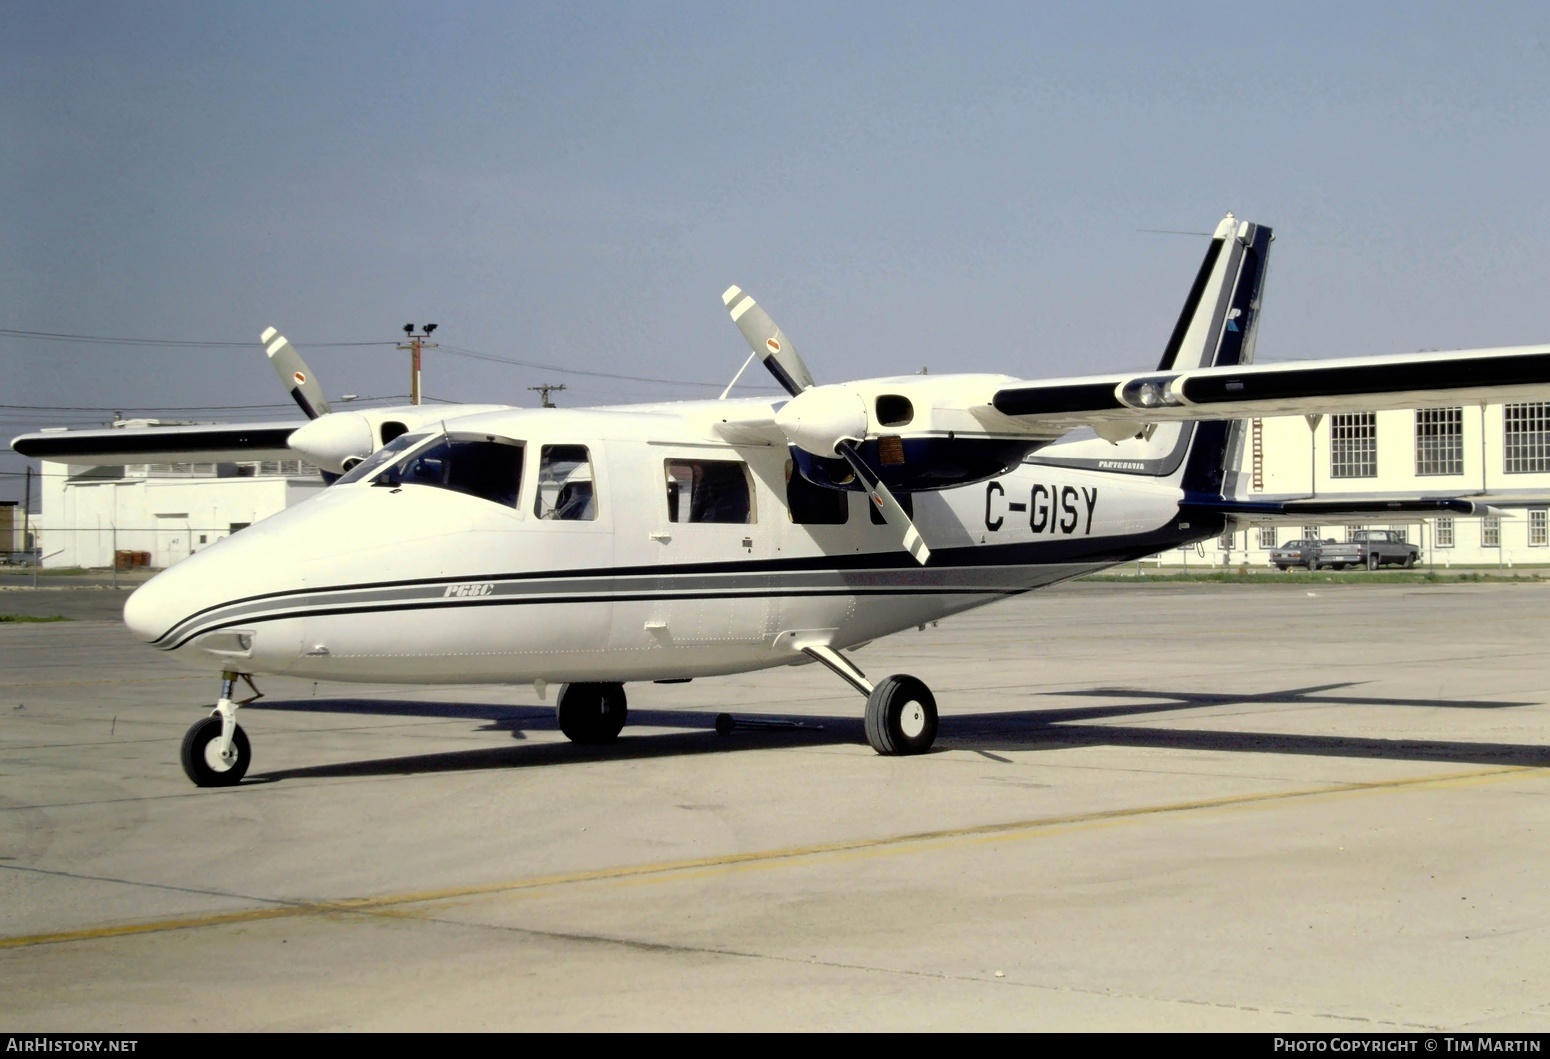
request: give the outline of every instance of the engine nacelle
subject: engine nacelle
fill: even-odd
[[[288,444],[291,449],[323,470],[341,474],[346,460],[359,460],[371,454],[376,447],[372,425],[365,415],[357,412],[332,412],[304,424],[289,436]]]
[[[1029,454],[1049,443],[1040,439],[1012,440],[989,438],[957,438],[885,436],[864,442],[857,448],[862,459],[891,490],[903,493],[940,490],[993,478],[1018,465]],[[793,445],[792,455],[802,476],[817,485],[832,489],[857,490],[864,489],[845,460],[825,458]]]

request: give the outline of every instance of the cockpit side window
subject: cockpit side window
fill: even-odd
[[[587,447],[582,445],[543,445],[541,451],[535,514],[541,519],[567,521],[591,521],[597,519],[597,502],[595,494],[595,481]]]
[[[677,523],[750,523],[755,522],[746,467],[742,462],[733,460],[666,460],[668,520]]]
[[[403,457],[385,469],[369,475],[372,486],[419,485],[445,489],[477,497],[510,508],[517,507],[523,462],[522,442],[491,435],[473,434],[448,434]],[[368,464],[364,464],[349,476],[356,481],[367,476],[360,473]]]

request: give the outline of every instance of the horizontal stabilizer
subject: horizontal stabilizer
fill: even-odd
[[[1188,502],[1191,507],[1234,516],[1250,521],[1303,521],[1360,519],[1383,520],[1399,520],[1407,516],[1434,515],[1438,514],[1462,517],[1491,517],[1503,514],[1501,505],[1480,498],[1449,496],[1425,497],[1351,496],[1334,499],[1302,498],[1274,498],[1238,499],[1208,496],[1190,498]]]

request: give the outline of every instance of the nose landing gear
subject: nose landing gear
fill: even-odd
[[[185,773],[194,784],[201,787],[234,786],[242,780],[251,762],[251,747],[245,732],[236,724],[235,715],[237,709],[261,697],[250,676],[226,670],[222,675],[221,697],[208,717],[202,719],[189,728],[182,742],[180,760]],[[253,695],[240,701],[233,701],[232,694],[239,676],[254,691]]]

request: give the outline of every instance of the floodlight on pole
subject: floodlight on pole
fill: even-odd
[[[410,396],[411,404],[418,406],[421,402],[421,388],[420,384],[421,368],[421,352],[423,348],[437,348],[436,344],[423,341],[438,327],[434,323],[426,325],[421,333],[415,333],[416,324],[409,323],[404,325],[403,329],[409,340],[408,344],[396,346],[398,349],[411,351],[411,389]]]

